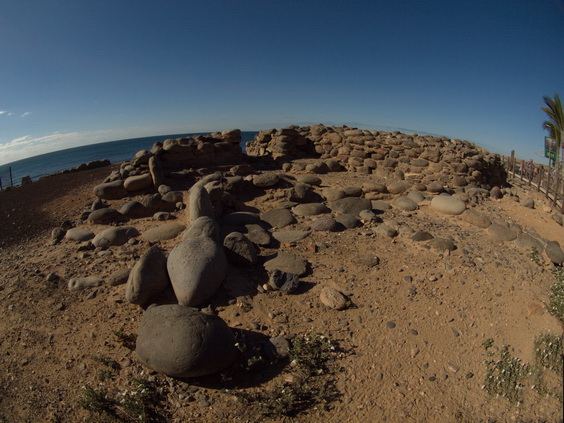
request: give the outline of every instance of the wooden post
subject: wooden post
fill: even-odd
[[[11,167],[9,167],[10,181],[10,187],[13,187],[12,172]]]
[[[538,177],[538,192],[541,192],[542,178],[544,170],[545,169],[541,166],[539,166]]]
[[[558,174],[557,173],[556,177],[554,193],[554,199],[553,203],[555,207],[557,204],[557,200],[559,195],[559,191],[560,175]]]
[[[514,177],[515,167],[515,150],[512,150],[511,153],[510,165],[511,171]]]
[[[547,172],[547,180],[546,195],[547,199],[549,199],[550,183],[550,177],[551,175],[550,168]]]

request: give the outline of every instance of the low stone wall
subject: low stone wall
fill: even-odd
[[[375,174],[384,177],[400,172],[400,179],[408,179],[415,183],[429,184],[435,182],[451,187],[477,186],[487,188],[505,183],[506,174],[499,155],[490,153],[486,150],[467,141],[414,134],[408,135],[398,132],[385,132],[344,127],[329,127],[320,124],[306,127],[291,127],[278,130],[261,131],[246,147],[249,156],[270,156],[281,161],[307,157],[337,160],[346,170],[367,174]]]

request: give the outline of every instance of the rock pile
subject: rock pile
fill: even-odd
[[[251,156],[264,156],[269,155],[282,161],[305,157],[319,156],[320,160],[317,171],[321,173],[342,166],[350,171],[387,177],[393,176],[409,181],[411,185],[424,184],[431,190],[430,184],[445,186],[452,188],[471,186],[489,188],[504,183],[506,175],[499,155],[493,155],[481,148],[469,142],[444,137],[424,136],[416,134],[407,135],[399,132],[387,132],[341,127],[329,127],[319,124],[307,127],[291,127],[279,130],[262,131],[246,147],[247,154]]]
[[[444,219],[456,219],[482,229],[498,242],[512,242],[516,248],[543,251],[552,262],[563,263],[564,254],[558,243],[542,239],[520,227],[496,220],[471,209],[482,197],[504,195],[506,188],[488,191],[493,184],[501,184],[503,175],[498,158],[468,143],[456,140],[344,128],[331,128],[318,125],[305,128],[294,127],[260,132],[248,152],[283,157],[283,171],[258,172],[248,163],[239,163],[191,181],[189,191],[172,189],[177,174],[193,168],[233,162],[242,157],[239,148],[240,134],[237,130],[179,140],[168,140],[148,151],[142,151],[93,191],[98,198],[81,217],[89,225],[115,225],[98,233],[82,228],[58,228],[53,231],[53,242],[81,242],[80,248],[102,250],[138,241],[137,237],[151,244],[131,271],[112,276],[111,285],[126,282],[126,301],[145,308],[137,342],[137,355],[146,366],[172,376],[193,377],[218,371],[232,364],[237,355],[233,334],[222,319],[196,310],[208,305],[224,284],[233,284],[234,267],[249,268],[256,274],[270,274],[259,289],[276,290],[288,294],[297,292],[300,277],[312,271],[310,264],[302,258],[282,250],[261,257],[262,249],[276,250],[282,246],[291,246],[315,233],[346,231],[365,225],[373,235],[392,239],[402,234],[439,252],[451,252],[459,247],[453,239],[433,235],[425,231],[418,232],[384,215],[389,209],[408,217],[425,207]],[[360,186],[324,186],[322,173],[341,169],[374,174],[374,179]],[[321,291],[319,302],[330,309],[341,310],[351,304],[346,295],[326,285]],[[168,222],[140,233],[129,221],[152,216],[157,222],[173,217],[184,212],[184,223]],[[69,284],[69,290],[93,289],[104,282],[99,278],[74,278]],[[248,212],[242,198],[264,195],[273,200],[256,212]],[[318,154],[319,162],[311,166],[290,158]],[[127,202],[118,210],[104,200],[112,201],[125,196],[138,198]],[[362,259],[363,266],[379,266],[378,256]],[[177,240],[169,252],[159,247],[159,241]]]

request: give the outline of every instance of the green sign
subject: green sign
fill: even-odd
[[[545,157],[555,161],[556,157],[556,151],[557,145],[556,140],[553,139],[547,136],[545,136]]]

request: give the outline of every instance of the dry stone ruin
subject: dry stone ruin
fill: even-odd
[[[442,216],[457,216],[477,228],[488,231],[492,237],[525,249],[533,245],[556,263],[564,263],[564,255],[558,243],[537,238],[517,227],[501,224],[469,208],[486,197],[512,194],[505,186],[505,173],[500,157],[468,142],[438,137],[315,125],[262,131],[246,147],[246,155],[241,151],[241,131],[236,130],[164,141],[138,153],[95,188],[91,208],[81,215],[76,228],[58,228],[53,231],[53,243],[72,242],[79,244],[79,249],[103,251],[132,243],[145,242],[148,247],[132,269],[117,269],[108,282],[96,277],[76,278],[69,282],[69,290],[94,289],[104,283],[126,284],[126,300],[145,309],[137,340],[138,359],[151,369],[173,376],[192,377],[216,372],[229,366],[237,359],[238,352],[230,329],[222,319],[210,313],[207,307],[223,288],[225,296],[241,282],[232,277],[236,268],[249,268],[258,274],[267,274],[263,284],[253,289],[278,291],[289,294],[296,292],[300,277],[312,271],[306,260],[284,251],[262,256],[263,251],[298,242],[317,230],[331,232],[351,230],[370,223],[377,235],[392,239],[407,230],[390,220],[384,221],[378,217],[391,208],[408,215],[425,205]],[[361,186],[337,187],[323,185],[323,175],[329,172],[352,172],[372,177]],[[424,230],[409,235],[414,242],[422,242],[439,251],[451,251],[458,248],[452,239],[435,237]],[[337,311],[347,306],[346,296],[328,286],[321,291],[320,302]],[[276,202],[261,210],[249,211],[246,200],[269,191]],[[139,230],[136,222],[156,222],[149,230]],[[306,230],[294,226],[305,219],[311,220]],[[163,248],[161,243],[171,241],[173,247]]]

